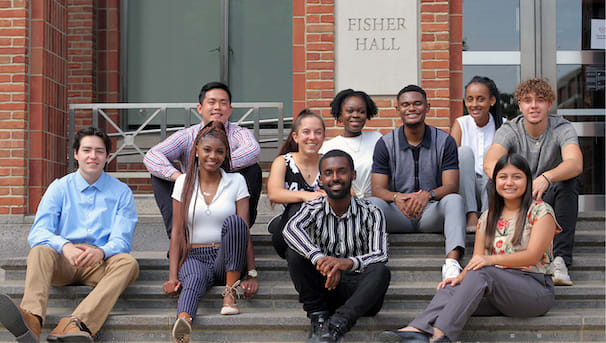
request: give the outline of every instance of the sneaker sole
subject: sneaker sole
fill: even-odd
[[[378,342],[389,343],[404,342],[404,337],[403,338],[396,333],[391,331],[384,331],[377,336]],[[405,342],[410,343],[426,343],[430,340],[412,339],[407,339]]]
[[[559,279],[555,279],[554,277],[553,281],[554,285],[559,286],[572,286],[573,284],[573,282],[571,281],[566,281]]]
[[[18,343],[26,343],[39,342],[39,340],[27,326],[20,310],[17,304],[8,296],[4,294],[0,294],[0,322],[9,332],[15,336]]]
[[[191,338],[191,328],[185,320],[181,318],[180,318],[175,322],[175,326],[174,326],[172,331],[172,335],[175,341],[175,342],[184,343],[189,343]]]
[[[74,336],[69,335],[71,336],[57,338],[59,342],[75,342],[73,343],[80,342],[94,342],[91,336],[85,335],[72,335]]]

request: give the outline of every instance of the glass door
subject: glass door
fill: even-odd
[[[463,0],[463,86],[475,75],[488,76],[494,80],[502,94],[503,112],[510,118],[518,113],[517,105],[512,94],[519,81],[535,77],[546,77],[556,91],[556,101],[551,111],[570,120],[577,131],[584,159],[584,170],[579,179],[580,185],[579,210],[584,211],[605,210],[605,171],[604,164],[605,102],[604,97],[606,27],[603,0]]]
[[[557,113],[572,122],[577,131],[584,159],[584,172],[579,178],[581,188],[580,207],[586,210],[604,210],[605,178],[604,158],[605,154],[605,142],[604,138],[605,128],[605,72],[606,24],[604,1],[596,0],[571,1],[566,0],[557,0],[556,9],[556,49]]]
[[[126,62],[127,83],[122,89],[122,98],[131,103],[142,103],[151,102],[155,103],[174,102],[192,103],[197,102],[199,91],[203,83],[213,80],[220,80],[220,40],[221,26],[219,1],[180,0],[176,1],[154,0],[128,0],[126,5],[127,19],[126,37],[127,41]],[[143,110],[130,110],[127,116],[127,126],[138,127],[150,114]],[[167,113],[167,126],[182,126],[185,121],[185,111],[174,111]],[[160,122],[159,116],[150,124],[158,126]]]
[[[231,89],[234,102],[284,102],[285,117],[291,115],[292,104],[292,1],[274,0],[203,0],[182,0],[176,1],[154,0],[125,0],[122,9],[126,14],[125,28],[122,34],[127,43],[124,51],[126,58],[122,66],[127,76],[122,85],[122,98],[129,103],[197,103],[199,91],[204,83],[217,80],[227,83]],[[150,113],[132,110],[128,112],[122,126],[138,127]],[[184,110],[167,110],[167,126],[181,126],[187,122]],[[261,109],[261,119],[276,118],[277,112]],[[236,121],[247,111],[235,109],[230,121]],[[161,119],[157,117],[150,126],[159,126]],[[191,123],[198,122],[194,117],[190,116]]]

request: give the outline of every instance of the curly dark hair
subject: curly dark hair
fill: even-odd
[[[367,115],[367,119],[371,120],[370,119],[377,114],[378,110],[376,105],[373,101],[368,94],[362,91],[355,91],[352,89],[346,89],[339,92],[330,103],[331,113],[335,119],[339,119],[344,101],[348,98],[353,97],[358,97],[365,103],[366,107]]]

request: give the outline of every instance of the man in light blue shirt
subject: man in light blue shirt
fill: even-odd
[[[96,128],[89,127],[81,130],[75,136],[74,155],[79,167],[77,171],[51,183],[41,201],[28,239],[31,249],[27,259],[27,268],[24,293],[21,306],[17,306],[8,296],[0,293],[0,322],[21,342],[38,342],[42,324],[46,315],[48,295],[51,285],[59,286],[77,283],[95,287],[69,317],[63,318],[48,337],[48,341],[93,341],[92,337],[101,327],[122,291],[136,280],[139,271],[137,261],[129,254],[135,227],[138,220],[132,192],[127,185],[103,172],[111,146],[111,140],[104,132]]]

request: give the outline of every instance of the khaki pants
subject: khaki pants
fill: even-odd
[[[24,294],[21,305],[22,308],[44,319],[46,314],[50,286],[63,286],[71,284],[82,284],[95,287],[73,312],[72,316],[77,317],[87,326],[93,335],[101,328],[118,298],[125,288],[134,282],[138,276],[139,270],[137,261],[129,254],[119,254],[106,259],[102,264],[86,268],[79,268],[71,265],[65,257],[48,246],[37,246],[32,248],[28,256]]]

